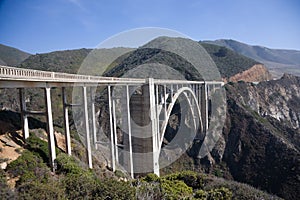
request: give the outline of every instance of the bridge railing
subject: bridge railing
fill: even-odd
[[[45,78],[49,78],[53,77],[53,72],[49,72],[37,70],[25,69],[12,67],[4,66],[0,66],[0,75],[4,76],[13,77],[36,77]]]
[[[24,79],[28,80],[43,81],[45,80],[50,81],[55,81],[62,82],[66,81],[73,82],[92,82],[96,83],[101,82],[122,82],[141,83],[145,83],[145,79],[131,78],[120,78],[112,77],[94,76],[86,75],[72,74],[56,72],[43,71],[39,70],[28,69],[5,66],[1,66],[0,64],[0,79],[7,78]]]
[[[94,76],[88,75],[72,74],[57,72],[44,71],[38,70],[19,68],[15,67],[3,66],[0,65],[0,79],[17,79],[38,81],[42,81],[65,82],[70,82],[77,83],[75,82],[98,83],[116,83],[120,84],[125,83],[139,84],[143,84],[147,83],[147,79],[137,78],[122,78],[112,77]],[[211,84],[219,84],[223,85],[224,83],[220,81],[198,81],[178,80],[174,80],[154,79],[154,84],[204,84],[202,83]]]

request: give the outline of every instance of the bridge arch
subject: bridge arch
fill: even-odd
[[[187,87],[183,87],[179,89],[178,90],[171,98],[171,102],[168,107],[167,112],[167,116],[162,125],[161,130],[161,136],[159,140],[158,153],[159,155],[161,151],[161,145],[162,147],[163,140],[168,123],[169,119],[171,115],[171,112],[175,105],[176,100],[182,95],[185,97],[189,105],[189,108],[193,117],[193,122],[195,130],[196,131],[197,127],[197,123],[196,121],[195,114],[197,114],[199,118],[199,123],[200,131],[203,132],[203,124],[200,109],[197,98],[195,94],[191,88]],[[195,101],[196,111],[193,110],[193,108],[191,100],[188,96],[188,92],[191,96],[193,101],[194,100]]]

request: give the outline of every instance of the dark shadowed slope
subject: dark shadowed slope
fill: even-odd
[[[14,48],[0,44],[0,63],[1,65],[16,66],[22,62],[23,61],[30,56],[30,54],[22,51],[15,48]]]

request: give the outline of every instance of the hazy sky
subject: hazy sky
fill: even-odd
[[[248,44],[265,46],[271,48],[295,49],[300,50],[300,0],[294,0],[0,0],[0,43],[32,53],[41,53],[57,50],[95,47],[104,40],[120,32],[136,28],[149,27],[161,27],[175,30],[187,35],[196,40],[234,39]]]

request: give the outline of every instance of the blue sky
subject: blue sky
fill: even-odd
[[[300,4],[298,0],[151,0],[45,0],[0,0],[0,43],[17,48],[30,53],[40,53],[58,50],[95,47],[104,40],[120,32],[136,28],[149,27],[161,27],[175,30],[187,35],[196,40],[234,39],[248,44],[265,46],[270,48],[293,49],[300,50]]]

